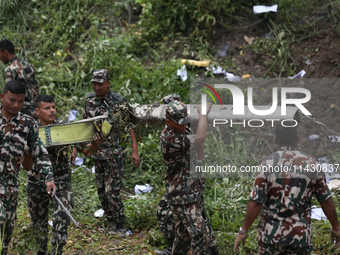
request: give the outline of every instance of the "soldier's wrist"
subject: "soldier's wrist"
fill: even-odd
[[[239,231],[238,233],[242,235],[244,235],[248,234],[249,230],[250,229],[246,230],[243,230],[242,226],[241,228],[240,226]]]

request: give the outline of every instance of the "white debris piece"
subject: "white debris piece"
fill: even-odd
[[[80,166],[83,165],[84,160],[84,156],[82,157],[78,157],[78,155],[75,159],[74,165]]]
[[[235,76],[234,74],[226,72],[226,74],[225,78],[232,82],[238,82],[242,79],[241,78],[240,76]]]
[[[131,230],[128,230],[126,233],[126,235],[132,235],[133,234]]]
[[[100,210],[97,210],[94,214],[95,217],[103,217],[105,211],[102,209],[98,209]]]
[[[312,212],[311,217],[312,219],[321,220],[327,220],[327,218],[322,209],[323,208],[312,208]]]
[[[340,179],[334,179],[336,180],[331,180],[328,184],[328,186],[331,191],[336,190],[340,190]]]
[[[53,226],[53,221],[51,220],[49,220],[48,223],[52,228]]]
[[[144,184],[146,185],[136,185],[134,188],[135,194],[149,193],[154,188],[148,184]]]
[[[332,142],[340,143],[340,136],[335,135],[331,135],[330,134],[329,139],[331,139],[331,143]]]
[[[95,165],[93,165],[92,169],[92,173],[95,173]]]
[[[210,70],[212,70],[213,74],[224,74],[225,76],[226,72],[223,68],[222,70],[222,67],[218,66],[217,67],[213,67],[212,69],[208,67],[205,69]]]
[[[253,10],[254,14],[266,13],[267,12],[277,12],[277,8],[278,6],[277,4],[272,6],[257,5],[253,6]]]
[[[310,135],[309,138],[310,140],[314,140],[319,138],[320,137],[316,134],[312,134],[314,135]]]
[[[181,76],[181,78],[183,82],[187,80],[187,71],[185,65],[183,65],[182,68],[177,70],[177,76]]]
[[[299,73],[294,76],[290,77],[287,77],[290,79],[301,78],[306,74],[305,70],[301,70]]]
[[[81,114],[76,110],[70,110],[69,113],[69,121],[74,121],[77,117],[77,116]]]

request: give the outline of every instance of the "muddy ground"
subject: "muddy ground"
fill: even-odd
[[[317,158],[326,157],[333,163],[340,163],[339,155],[340,129],[340,104],[339,99],[340,79],[330,79],[340,77],[340,51],[339,36],[332,28],[332,24],[328,19],[323,19],[316,24],[315,30],[317,33],[301,41],[289,44],[291,62],[295,67],[295,74],[302,70],[306,70],[306,74],[301,80],[299,87],[307,88],[311,93],[311,100],[305,106],[312,114],[311,118],[307,118],[300,114],[299,131],[300,140],[299,144],[303,150],[311,154]],[[230,60],[232,65],[221,66],[227,71],[239,75],[250,74],[254,77],[259,78],[269,77],[276,78],[281,71],[278,65],[275,66],[274,72],[267,72],[268,63],[273,59],[265,50],[259,50],[257,53],[249,47],[249,44],[245,41],[244,36],[253,37],[257,40],[266,37],[270,40],[268,24],[254,20],[249,20],[243,24],[241,29],[239,23],[234,22],[235,29],[231,31],[221,28],[215,30],[211,43],[216,51],[220,56],[221,61],[226,60]],[[264,101],[259,100],[259,104],[271,104],[271,90],[267,88],[268,90]],[[273,139],[266,134],[260,138],[267,140],[268,144],[273,145]],[[249,135],[249,145],[252,145],[254,130],[248,129],[251,135]],[[269,153],[272,148],[266,147],[262,153]],[[313,140],[308,137],[315,134],[319,137]],[[282,72],[281,78],[287,77],[288,73]],[[262,135],[258,132],[257,137]],[[339,137],[339,142],[337,139],[337,134]]]

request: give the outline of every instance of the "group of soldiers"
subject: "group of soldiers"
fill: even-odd
[[[95,162],[97,189],[99,198],[107,218],[107,233],[115,235],[125,235],[126,231],[125,226],[124,206],[120,195],[123,173],[123,150],[120,144],[120,134],[112,134],[105,138],[100,133],[94,132],[93,141],[89,144],[84,143],[75,145],[71,157],[68,157],[68,147],[56,146],[45,148],[38,134],[38,126],[43,126],[62,123],[56,119],[56,107],[53,96],[47,95],[39,95],[39,89],[33,66],[17,57],[12,43],[5,39],[0,42],[0,59],[6,64],[10,64],[5,68],[6,84],[1,96],[0,117],[0,137],[2,142],[0,166],[0,222],[4,235],[2,247],[2,254],[7,254],[8,248],[15,223],[18,193],[18,176],[20,165],[28,172],[27,196],[28,207],[33,226],[40,233],[37,237],[39,248],[37,254],[48,255],[48,225],[49,203],[51,199],[53,203],[52,255],[62,254],[67,238],[67,230],[70,220],[67,214],[56,199],[57,196],[66,210],[71,211],[74,205],[71,181],[71,173],[69,161],[74,161],[78,151],[87,156],[92,156]],[[119,113],[121,105],[128,104],[124,98],[110,89],[109,72],[103,68],[93,71],[92,83],[94,92],[89,94],[86,99],[84,117],[86,118]],[[140,163],[136,138],[133,129],[129,133],[132,141],[132,161],[139,167]]]
[[[48,255],[48,225],[49,201],[53,201],[52,255],[62,254],[67,238],[67,229],[71,220],[56,199],[56,195],[68,211],[72,211],[73,199],[69,161],[73,162],[78,152],[94,158],[97,192],[107,220],[107,234],[126,236],[124,207],[120,194],[122,186],[124,153],[120,143],[121,137],[119,133],[111,133],[105,138],[100,134],[95,132],[92,143],[76,144],[69,159],[67,147],[59,146],[45,148],[38,134],[38,126],[43,126],[60,123],[56,118],[56,107],[53,96],[47,95],[39,95],[38,84],[35,78],[34,68],[28,63],[16,57],[13,44],[7,40],[1,40],[0,45],[0,59],[9,66],[5,68],[6,84],[1,94],[0,121],[1,157],[0,162],[0,225],[3,236],[2,253],[6,255],[15,223],[18,200],[18,173],[21,165],[28,172],[27,197],[29,211],[33,225],[41,234],[36,238],[39,245],[38,255]],[[206,117],[198,107],[199,119],[198,124],[194,131],[189,127],[190,119],[185,105],[176,93],[163,98],[163,103],[167,105],[165,127],[161,133],[160,141],[165,172],[165,190],[156,212],[159,226],[169,244],[165,251],[155,251],[156,254],[165,255],[175,254],[184,255],[191,249],[194,255],[218,255],[216,238],[208,219],[204,203],[205,178],[203,174],[195,171],[195,166],[202,164],[208,125]],[[262,217],[259,230],[259,254],[311,254],[312,249],[311,232],[311,196],[316,196],[332,226],[331,237],[336,243],[337,248],[340,244],[340,231],[336,211],[322,171],[310,176],[307,171],[289,172],[258,171],[257,175],[244,221],[235,240],[234,251],[238,251],[240,242],[245,243],[249,229],[262,209]],[[294,121],[283,126],[280,121],[275,128],[275,139],[280,149],[262,160],[260,164],[270,170],[276,166],[314,166],[318,164],[315,159],[297,148],[298,138]],[[94,92],[87,95],[83,119],[110,114],[120,114],[121,107],[129,105],[125,98],[111,90],[108,69],[96,69],[91,80]],[[139,168],[140,160],[135,133],[131,128],[128,134],[132,141],[132,160]],[[211,104],[207,103],[206,112],[210,112]]]

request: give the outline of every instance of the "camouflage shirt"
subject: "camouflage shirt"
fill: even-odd
[[[195,139],[194,135],[190,135],[190,128],[187,128],[185,134],[180,134],[166,126],[160,136],[163,161],[166,172],[166,189],[168,201],[172,204],[187,204],[200,201],[201,197],[201,185],[197,174],[194,169],[195,168],[194,164],[190,164],[190,162],[196,162],[197,153],[195,151],[197,147],[194,143]]]
[[[16,56],[9,61],[9,66],[5,68],[6,83],[12,80],[23,79],[25,80],[26,95],[25,100],[24,106],[28,106],[33,105],[36,98],[39,94],[39,88],[38,83],[35,77],[35,71],[33,66],[26,62],[17,58]]]
[[[1,149],[0,172],[0,194],[5,194],[18,195],[18,185],[19,185],[17,177],[23,156],[24,151],[33,155],[37,163],[36,171],[40,172],[35,175],[40,176],[46,182],[53,180],[53,173],[48,154],[39,136],[38,128],[33,118],[30,117],[19,112],[9,120],[6,120],[1,111],[3,106],[0,106],[0,139]]]
[[[258,239],[264,243],[289,246],[312,246],[311,227],[311,201],[314,193],[319,203],[331,197],[331,193],[326,183],[323,171],[316,171],[313,169],[320,169],[320,166],[314,158],[298,150],[295,146],[281,147],[278,151],[266,157],[261,161],[260,166],[262,170],[258,172],[253,191],[251,192],[250,197],[253,200],[263,204],[262,217]]]
[[[69,159],[68,154],[69,147],[67,146],[52,146],[47,148],[47,149],[49,156],[53,169],[54,182],[58,190],[66,188],[70,186],[71,180],[71,171],[68,160]],[[28,172],[28,179],[34,183],[36,180],[35,174],[32,170]],[[60,124],[62,123],[56,120],[53,124]],[[39,119],[37,122],[40,127],[41,125]],[[32,169],[35,169],[35,166],[33,166]]]
[[[120,112],[119,106],[123,104],[127,104],[126,99],[122,96],[110,90],[104,98],[100,98],[93,92],[88,95],[86,100],[85,107],[84,119],[99,116],[106,115],[116,114]],[[107,160],[111,158],[123,158],[123,150],[119,143],[121,134],[111,134],[106,138],[105,142],[98,146],[98,148],[95,153],[91,154],[93,158],[99,160]]]

